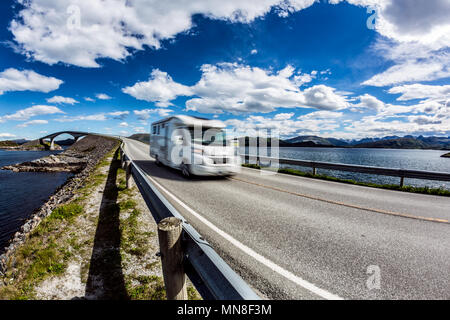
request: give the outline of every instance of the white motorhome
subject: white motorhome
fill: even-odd
[[[157,164],[163,164],[181,170],[184,176],[197,175],[232,175],[238,172],[240,168],[240,158],[237,154],[237,148],[236,141],[227,139],[225,131],[225,124],[221,121],[181,115],[169,117],[152,123],[150,129],[150,156],[154,158]]]

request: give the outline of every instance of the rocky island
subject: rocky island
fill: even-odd
[[[441,156],[441,157],[448,158],[450,158],[450,152],[442,155]]]

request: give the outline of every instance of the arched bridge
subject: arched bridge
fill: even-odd
[[[87,132],[73,131],[60,131],[62,132],[57,132],[43,137],[39,139],[39,144],[44,145],[46,149],[54,150],[54,141],[56,137],[62,134],[67,134],[72,135],[76,143],[81,137],[83,137],[92,134]],[[43,141],[47,139],[50,139],[50,146],[49,146]]]

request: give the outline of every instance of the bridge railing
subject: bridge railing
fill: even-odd
[[[315,176],[317,169],[325,169],[339,171],[354,172],[378,175],[398,177],[400,178],[400,186],[403,186],[405,178],[409,178],[440,181],[450,181],[450,173],[442,172],[425,171],[394,168],[389,168],[369,166],[321,162],[301,160],[282,158],[277,158],[254,155],[240,154],[246,164],[251,163],[263,166],[271,166],[272,163],[285,164],[312,168],[312,172]]]
[[[135,181],[146,203],[157,223],[159,223],[162,219],[170,217],[175,217],[181,220],[183,231],[182,235],[184,256],[184,271],[200,294],[204,300],[260,300],[260,298],[248,285],[244,280],[231,269],[228,265],[203,238],[165,197],[147,177],[145,173],[133,162],[126,153],[123,143],[120,149],[121,161],[129,161],[130,169],[128,169]]]

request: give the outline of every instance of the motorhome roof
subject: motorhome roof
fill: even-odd
[[[177,122],[184,125],[189,126],[199,125],[200,124],[205,127],[220,128],[224,128],[226,127],[224,123],[222,121],[218,120],[212,120],[204,118],[191,116],[181,115],[175,115],[177,116],[173,116],[153,122],[152,125],[153,125],[169,121],[174,119],[178,120]]]

